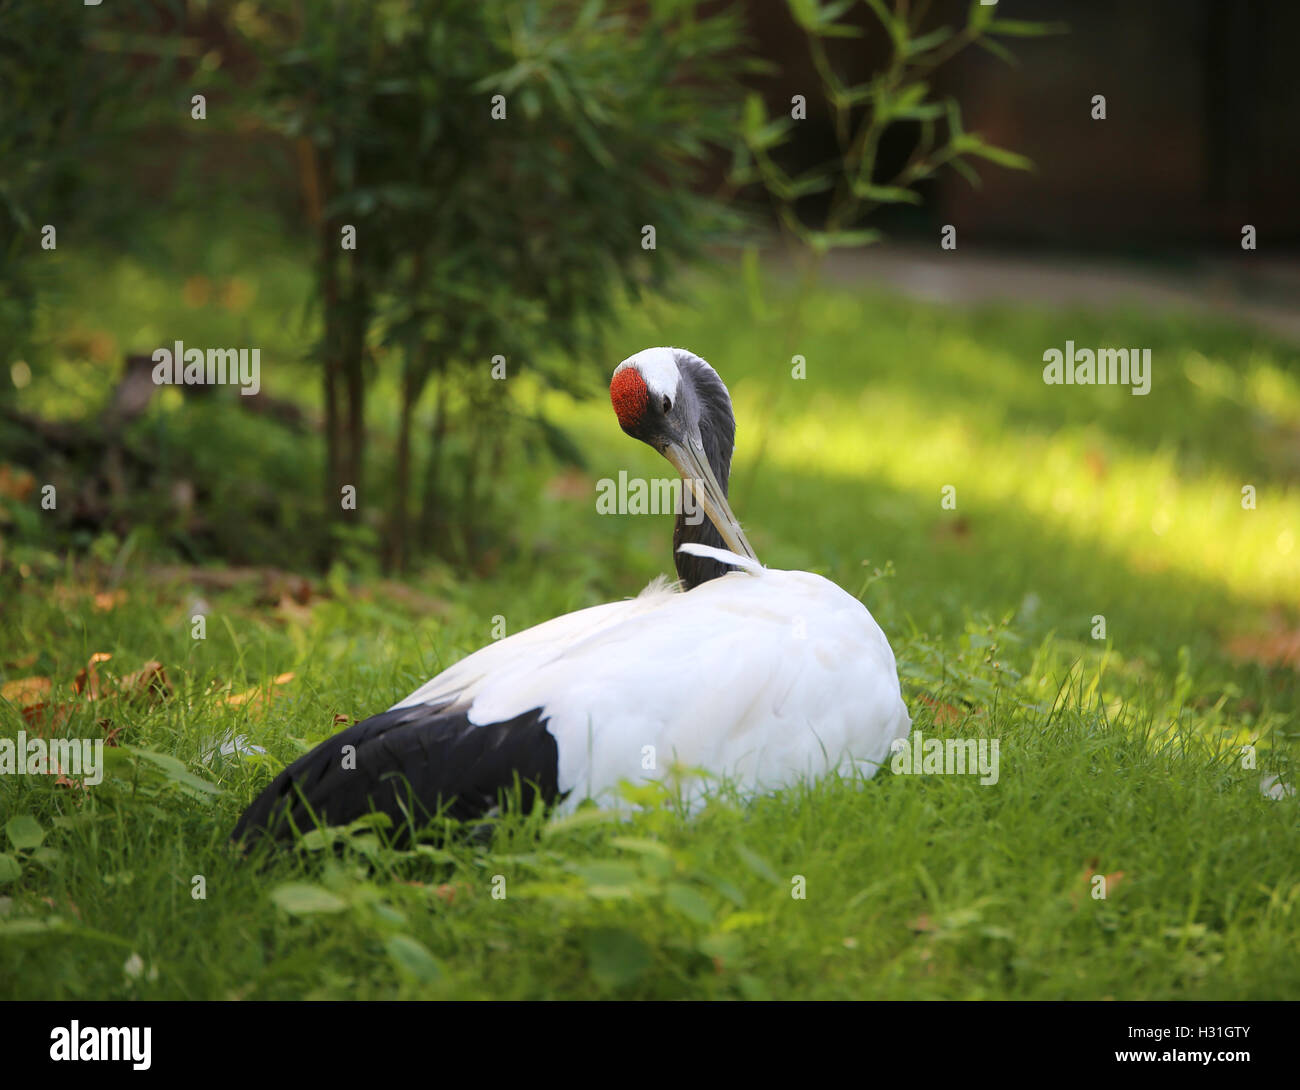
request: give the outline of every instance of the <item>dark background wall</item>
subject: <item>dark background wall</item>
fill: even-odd
[[[929,234],[941,223],[958,223],[966,240],[1114,251],[1201,250],[1239,245],[1241,225],[1251,223],[1259,230],[1261,250],[1300,252],[1300,78],[1295,51],[1300,38],[1300,2],[1275,0],[1001,0],[999,17],[1063,21],[1070,32],[1056,37],[1005,40],[1020,62],[1015,68],[979,50],[967,50],[941,71],[935,86],[962,102],[967,127],[1036,161],[1035,174],[983,167],[980,191],[949,171],[933,183],[920,210],[894,211],[885,223],[894,235]],[[817,79],[783,4],[751,0],[750,25],[762,51],[784,70],[758,82],[773,109],[789,109],[790,94],[815,89]],[[868,37],[841,45],[836,61],[855,83],[870,73],[882,34],[863,7],[860,20]],[[811,114],[797,135],[797,157],[811,162],[834,151],[827,119]],[[932,6],[935,23],[961,24],[969,7],[966,0],[940,0]],[[884,149],[885,163],[903,161],[912,135],[901,129]],[[1107,120],[1091,119],[1091,98],[1106,96]]]

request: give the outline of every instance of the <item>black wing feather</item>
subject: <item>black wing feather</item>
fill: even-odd
[[[518,781],[524,806],[531,807],[538,796],[547,804],[557,797],[558,750],[539,707],[510,720],[481,726],[470,723],[464,709],[421,706],[390,710],[357,723],[331,737],[284,769],[245,811],[232,833],[233,840],[251,842],[264,834],[283,842],[320,824],[343,825],[373,811],[388,813],[398,831],[423,823],[440,812],[461,821],[485,816]],[[345,767],[345,746],[355,747],[354,767]]]

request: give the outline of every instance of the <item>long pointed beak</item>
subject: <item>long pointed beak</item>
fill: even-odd
[[[688,440],[684,443],[669,441],[662,452],[678,472],[719,533],[730,550],[740,555],[756,560],[756,555],[731,509],[726,497],[698,443]]]

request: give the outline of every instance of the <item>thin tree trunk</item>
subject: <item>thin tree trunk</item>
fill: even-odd
[[[395,480],[396,490],[389,544],[389,562],[394,571],[401,572],[405,570],[410,552],[409,494],[411,471],[411,427],[414,408],[419,395],[412,360],[408,355],[404,376],[397,445]]]
[[[411,460],[411,434],[414,411],[428,379],[425,345],[420,328],[418,308],[412,315],[411,331],[407,339],[403,376],[402,398],[397,447],[396,478],[397,495],[394,503],[390,539],[390,563],[398,572],[405,571],[412,552],[410,508]],[[412,263],[410,290],[412,299],[419,299],[424,275],[424,251],[418,251]]]
[[[342,462],[342,435],[339,396],[339,381],[343,348],[344,316],[340,306],[339,265],[340,254],[338,224],[324,216],[322,210],[331,181],[327,168],[323,168],[311,142],[304,138],[297,140],[299,172],[308,221],[318,230],[318,275],[322,309],[322,381],[325,418],[325,463],[323,479],[324,510],[327,524],[333,526],[340,518]],[[321,561],[327,565],[333,557],[333,536],[328,534],[321,546]]]
[[[369,299],[364,282],[354,269],[347,305],[347,342],[342,364],[346,396],[345,435],[345,452],[341,468],[344,484],[355,489],[356,507],[343,512],[346,521],[353,524],[359,521],[361,505],[371,500],[364,490],[365,443],[366,439],[364,414],[365,408],[364,354],[369,315]]]
[[[323,345],[322,375],[325,422],[326,462],[324,477],[324,508],[328,525],[334,525],[340,518],[342,459],[342,442],[338,384],[342,337],[337,270],[337,256],[332,247],[328,224],[322,224],[320,260],[321,264]],[[324,543],[324,560],[327,564],[333,557],[333,537],[329,535]]]
[[[439,483],[447,422],[446,403],[446,375],[444,367],[438,374],[431,448],[425,472],[420,523],[421,536],[425,541],[439,543],[443,528],[440,509],[440,492]]]

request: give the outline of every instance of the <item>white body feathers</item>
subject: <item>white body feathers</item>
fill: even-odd
[[[911,721],[901,697],[894,656],[884,634],[862,603],[828,580],[807,572],[770,570],[735,554],[701,545],[683,545],[684,550],[722,560],[742,569],[682,593],[652,586],[638,598],[583,609],[543,623],[472,653],[393,707],[453,705],[466,708],[471,723],[481,725],[507,720],[540,707],[558,747],[558,784],[568,810],[587,796],[611,804],[618,783],[662,779],[675,762],[727,779],[747,794],[772,790],[834,771],[870,777],[889,757],[893,740],[906,737]]]

